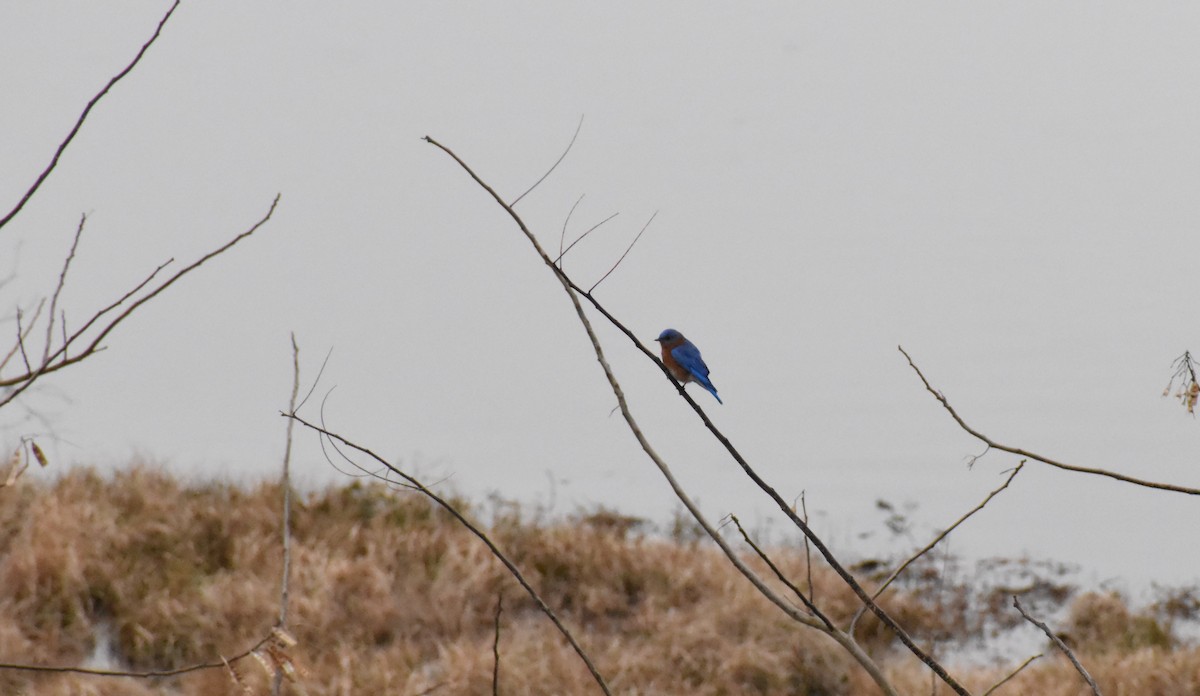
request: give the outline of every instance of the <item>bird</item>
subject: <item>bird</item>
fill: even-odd
[[[713,395],[719,403],[724,404],[709,377],[709,369],[702,358],[699,349],[678,331],[667,328],[654,340],[660,343],[663,362],[673,376],[682,386],[690,382],[696,382]]]

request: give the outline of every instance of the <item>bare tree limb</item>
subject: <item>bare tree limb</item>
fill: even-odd
[[[1108,477],[1120,481],[1150,488],[1194,495],[1200,495],[1200,489],[1144,480],[1097,468],[1083,467],[1066,464],[1026,450],[999,443],[971,427],[961,418],[942,393],[934,389],[913,360],[903,348],[898,346],[899,351],[903,354],[926,388],[942,405],[961,428],[993,449],[999,450],[1038,461],[1063,470]]]
[[[560,156],[544,175],[535,182],[532,186],[519,196],[514,199],[509,205],[515,207],[520,200],[530,193],[547,178],[565,158],[573,146],[581,130],[585,115],[581,115],[578,125],[571,139],[566,148]]]
[[[811,549],[809,540],[807,536],[804,536],[807,581],[810,599],[815,603],[816,599],[815,590],[812,578],[812,570]],[[805,491],[802,490],[800,496],[801,506],[803,514],[803,520],[807,525],[809,520],[807,511]],[[853,636],[853,630],[849,631]]]
[[[985,691],[981,696],[988,696],[1012,679],[1035,660],[1044,656],[1041,652],[1028,658],[1012,671]]]
[[[594,291],[596,287],[604,281],[619,265],[626,257],[633,247],[641,237],[657,215],[659,211],[655,211],[647,221],[643,227],[635,237],[625,251],[608,271],[588,289],[588,294]]]
[[[448,512],[461,524],[488,547],[489,551],[499,560],[561,633],[584,663],[599,687],[606,695],[612,696],[608,686],[590,658],[572,634],[526,579],[516,566],[480,528],[466,518],[455,506],[414,477],[404,472],[372,451],[320,426],[311,423],[294,413],[280,413],[285,417],[291,419],[316,432],[332,443],[339,443],[366,456],[381,465],[381,470],[385,469],[401,478],[408,486],[426,496]],[[355,466],[367,474],[391,483],[391,481],[346,458]]]
[[[561,250],[559,256],[554,259],[555,263],[560,263],[562,259],[574,246],[580,242],[592,232],[619,215],[619,211],[610,215],[591,227],[574,240],[571,244],[567,246],[565,250]]]
[[[42,359],[44,363],[48,359],[53,340],[53,331],[58,300],[65,283],[66,278],[71,262],[75,256],[80,238],[87,218],[85,212],[81,217],[68,254],[64,262],[59,276],[57,285],[51,300],[47,325],[45,342]]]
[[[772,560],[751,538],[741,524],[736,515],[730,514],[729,516],[741,534],[746,543],[750,546],[764,563],[769,567],[776,578],[791,590],[798,597],[808,610],[822,622],[829,631],[836,630],[832,623],[799,588],[795,586],[775,564]]]
[[[1043,631],[1051,640],[1069,659],[1079,673],[1089,685],[1096,696],[1102,696],[1099,688],[1091,676],[1064,642],[1044,623],[1035,619],[1027,613],[1021,605],[1017,596],[1013,594],[1013,605],[1025,619]]]
[[[175,676],[208,669],[225,668],[227,663],[234,663],[251,655],[268,643],[276,639],[273,633],[257,642],[254,646],[230,658],[221,658],[227,661],[202,663],[176,669],[149,671],[125,671],[105,670],[74,667],[64,667],[42,666],[8,663],[0,663],[0,670],[27,671],[46,673],[70,673],[109,677],[158,678]]]
[[[897,577],[910,565],[922,556],[931,550],[954,530],[977,512],[981,510],[997,495],[1006,489],[1025,464],[1024,459],[1012,471],[1009,476],[1000,487],[992,491],[975,507],[966,513],[935,537],[931,542],[911,556],[895,569],[872,595],[874,599],[878,599]],[[865,609],[865,605],[855,614],[848,631],[853,634],[856,626]]]
[[[38,304],[29,325],[22,330],[20,326],[23,314],[22,310],[18,307],[16,311],[16,317],[18,325],[17,339],[14,343],[8,354],[0,361],[0,370],[2,370],[7,364],[24,346],[24,342],[32,331],[44,307],[45,303],[44,297]],[[27,365],[26,369],[28,370],[28,361],[27,356],[23,356]],[[6,386],[1,380],[0,386]]]
[[[582,201],[586,194],[582,194],[571,207],[563,222],[562,229],[560,235],[559,255],[556,259],[556,263],[561,261],[563,254],[565,253],[564,248],[565,238],[571,217],[578,206]]]
[[[498,594],[497,605],[494,617],[493,661],[493,667],[492,688],[493,696],[499,696],[499,678],[500,658],[499,649],[501,628],[500,619],[503,608],[503,591]]]
[[[290,466],[293,438],[294,421],[289,419],[286,430],[286,441],[281,479],[282,497],[281,529],[282,559],[280,598],[280,609],[278,623],[279,629],[286,629],[288,616],[291,556],[290,549],[291,541],[290,528],[291,506]],[[289,412],[295,412],[299,390],[300,376],[299,349],[293,332],[291,338],[293,357],[293,383],[289,403]],[[279,696],[281,690],[284,673],[282,669],[276,668],[272,688],[273,696]]]
[[[75,137],[93,108],[110,90],[119,81],[132,71],[161,33],[165,24],[179,5],[180,0],[175,0],[171,7],[161,19],[149,40],[144,44],[131,62],[111,79],[88,103],[65,139],[61,142],[47,167],[41,173],[12,210],[0,219],[0,229],[13,219],[33,196],[57,165],[64,151]]]

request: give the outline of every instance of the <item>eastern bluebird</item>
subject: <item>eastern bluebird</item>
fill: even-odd
[[[675,329],[666,329],[655,340],[661,344],[662,361],[675,379],[683,385],[689,382],[696,382],[713,395],[719,403],[723,403],[709,377],[709,370],[696,346]]]

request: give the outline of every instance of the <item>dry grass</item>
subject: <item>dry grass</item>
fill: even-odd
[[[186,486],[160,472],[141,466],[108,478],[77,469],[50,486],[25,481],[0,495],[0,661],[78,666],[92,653],[98,630],[109,627],[120,668],[163,669],[217,659],[246,649],[268,633],[276,617],[281,563],[278,539],[278,488],[270,484],[247,490],[224,484]],[[491,694],[493,617],[498,593],[505,594],[501,644],[502,694],[594,694],[595,688],[582,664],[481,544],[425,499],[367,484],[322,490],[297,502],[294,523],[291,629],[300,644],[289,652],[301,669],[303,690],[286,685],[285,694]],[[827,638],[791,623],[762,599],[709,546],[642,535],[622,517],[603,512],[555,522],[530,521],[514,508],[496,517],[490,532],[575,632],[617,694],[876,694],[863,673]],[[1200,651],[1175,645],[1154,620],[1131,612],[1113,595],[1085,595],[1077,600],[1066,629],[1107,694],[1200,694]],[[67,694],[244,694],[223,669],[169,679],[142,680],[0,671],[0,694],[63,696]],[[949,602],[931,603],[918,588],[905,588],[885,603],[920,636],[955,630],[968,603],[959,596],[963,588],[944,592]],[[999,693],[1080,694],[1081,682],[1065,663],[1049,656],[1030,668]],[[904,693],[929,693],[928,674],[893,647],[869,620],[860,631]],[[855,605],[833,576],[818,571],[813,576],[823,608],[844,622]],[[266,673],[251,659],[237,665],[244,683],[256,693],[268,693]],[[962,675],[969,687],[981,691],[1001,676],[1002,670],[978,670]],[[804,578],[802,555],[779,552],[778,563],[797,578]]]

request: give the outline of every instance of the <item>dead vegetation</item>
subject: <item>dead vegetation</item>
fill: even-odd
[[[252,647],[272,628],[278,608],[278,488],[272,483],[248,489],[226,484],[186,485],[154,468],[135,467],[108,477],[76,468],[51,485],[28,480],[2,492],[0,534],[0,662],[158,671],[213,660]],[[290,651],[299,682],[285,684],[284,693],[335,694],[491,693],[496,597],[505,593],[499,648],[501,694],[593,693],[595,685],[582,665],[487,550],[450,516],[421,497],[375,485],[354,484],[313,493],[297,501],[293,519],[291,632],[299,641]],[[491,514],[491,534],[583,642],[617,694],[871,694],[877,688],[838,646],[816,632],[800,629],[765,602],[711,546],[644,531],[637,522],[603,511],[548,522],[508,505]],[[1195,600],[1183,592],[1144,611],[1134,611],[1117,595],[1090,593],[1076,597],[1060,627],[1107,693],[1190,694],[1200,692],[1200,651],[1174,636],[1174,622],[1192,618]],[[236,694],[269,692],[269,672],[250,660],[237,663],[240,685],[222,668],[167,678],[141,679],[0,670],[0,694]],[[957,642],[984,613],[1003,611],[962,584],[939,578],[933,583],[908,582],[886,600],[889,609],[925,641],[937,637],[940,657],[953,664]],[[864,620],[858,633],[903,693],[928,693],[930,673],[899,649],[878,625]],[[996,693],[1080,694],[1078,674],[1056,655],[1039,659]],[[845,622],[857,607],[851,594],[832,574],[816,567],[812,581],[830,616]],[[975,694],[999,680],[1014,665],[957,670]],[[804,577],[803,551],[774,550],[774,558],[794,577]],[[109,663],[95,663],[102,635],[111,639]]]

